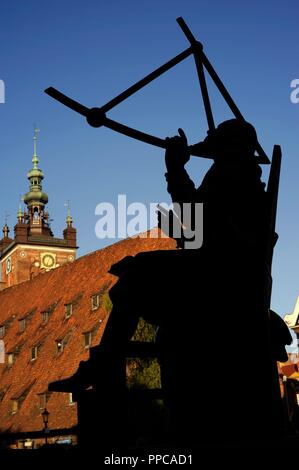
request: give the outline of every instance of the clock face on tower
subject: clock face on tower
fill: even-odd
[[[55,267],[56,263],[56,256],[50,253],[44,253],[42,254],[41,255],[41,267],[47,269],[51,269]]]

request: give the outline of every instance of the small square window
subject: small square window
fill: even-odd
[[[91,332],[86,332],[88,333],[84,333],[84,344],[85,348],[90,348],[91,346],[92,341],[92,337]]]
[[[20,320],[19,321],[19,331],[21,332],[25,331],[26,325],[26,320],[25,318]]]
[[[39,347],[35,346],[31,348],[31,361],[33,361],[37,359],[38,353],[38,348]]]
[[[96,295],[92,295],[91,300],[91,306],[92,310],[94,310],[98,309],[100,302],[100,298],[99,294],[94,294]]]
[[[3,338],[5,334],[5,326],[0,326],[0,338]]]
[[[65,307],[65,318],[67,319],[71,317],[73,309],[73,306],[70,302],[69,304],[66,304]]]

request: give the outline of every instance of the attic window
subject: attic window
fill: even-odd
[[[73,310],[73,304],[71,303],[67,304],[65,304],[65,318],[67,319],[71,317]]]
[[[90,348],[91,347],[92,339],[92,334],[91,332],[87,332],[83,334],[84,338],[84,345],[86,349]]]
[[[20,332],[24,332],[26,327],[26,319],[24,318],[20,320],[19,321],[19,330]]]
[[[99,308],[100,300],[100,295],[98,294],[94,294],[93,296],[92,294],[91,301],[91,306],[92,310],[95,310]]]
[[[35,346],[31,348],[31,361],[33,361],[37,359],[38,353],[38,348],[39,347]]]
[[[3,325],[4,326],[0,326],[0,338],[3,338],[5,334],[5,326]]]

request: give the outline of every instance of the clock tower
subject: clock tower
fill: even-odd
[[[69,209],[66,221],[66,227],[63,232],[63,238],[56,238],[52,232],[49,222],[49,215],[46,209],[46,205],[48,202],[48,195],[43,191],[42,182],[44,178],[44,174],[38,165],[39,161],[37,153],[37,141],[38,129],[35,129],[34,136],[34,151],[32,161],[33,166],[28,173],[29,187],[29,191],[24,195],[23,199],[26,207],[24,212],[20,206],[17,215],[17,222],[14,228],[14,238],[9,237],[9,228],[6,222],[3,228],[3,237],[0,241],[0,255],[1,273],[0,290],[20,283],[31,279],[39,273],[45,272],[75,260],[77,247],[76,240],[76,230],[72,224],[72,218]]]

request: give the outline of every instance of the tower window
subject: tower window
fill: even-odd
[[[76,402],[73,400],[73,394],[71,393],[69,393],[69,404],[72,405]]]
[[[87,332],[83,334],[84,338],[84,347],[87,349],[91,347],[92,339],[92,334],[91,332]]]
[[[99,308],[100,300],[100,298],[99,294],[94,294],[93,296],[92,294],[91,301],[91,306],[92,310],[95,310]]]
[[[26,325],[26,319],[24,318],[20,320],[19,321],[19,331],[21,332],[25,331]]]
[[[33,361],[37,359],[38,353],[38,348],[39,347],[35,346],[31,348],[31,361]]]
[[[5,326],[3,325],[4,326],[0,326],[0,338],[3,338],[5,334]]]
[[[71,317],[73,311],[73,307],[72,303],[70,303],[65,305],[65,318],[67,319]]]

